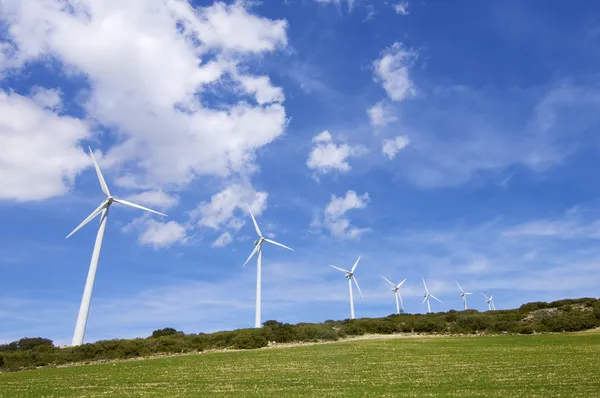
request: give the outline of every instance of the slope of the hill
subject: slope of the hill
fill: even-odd
[[[84,366],[53,368],[0,374],[0,397],[128,397],[151,396],[186,397],[235,396],[262,397],[279,396],[351,397],[355,396],[428,397],[600,397],[600,361],[600,334],[558,334],[424,338],[380,339],[262,350],[230,351]]]

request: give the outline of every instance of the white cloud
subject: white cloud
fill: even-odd
[[[350,157],[360,156],[365,150],[360,146],[351,146],[345,143],[337,144],[334,142],[333,138],[329,132],[325,130],[313,138],[315,146],[310,153],[307,161],[307,165],[310,169],[319,171],[321,173],[325,174],[329,172],[335,171],[348,172],[351,168],[347,160]]]
[[[370,119],[372,125],[382,127],[397,120],[397,116],[395,115],[394,110],[391,106],[383,101],[379,101],[374,105],[371,108],[367,109],[367,113]]]
[[[409,7],[409,3],[406,1],[402,1],[399,3],[392,6],[397,14],[405,16],[409,14],[408,7]]]
[[[513,165],[521,165],[534,172],[543,172],[559,165],[575,152],[586,135],[600,126],[600,115],[595,111],[600,105],[600,85],[576,86],[566,82],[521,90],[508,90],[493,88],[480,88],[476,90],[462,86],[434,90],[433,95],[404,115],[402,122],[408,129],[419,132],[410,138],[414,144],[410,159],[406,159],[401,171],[413,182],[422,187],[456,186],[479,178],[492,179],[499,183],[506,181],[509,167]]]
[[[367,228],[358,228],[351,225],[350,221],[346,215],[347,212],[354,209],[364,209],[370,201],[368,193],[358,196],[355,191],[349,190],[346,195],[341,197],[331,196],[331,200],[326,207],[324,213],[323,225],[328,229],[333,236],[340,238],[356,239],[363,233],[370,230]]]
[[[339,9],[344,1],[345,0],[314,0],[318,3],[327,4],[334,4]],[[346,1],[348,8],[348,12],[351,12],[354,6],[355,0],[346,0]]]
[[[57,111],[61,109],[62,103],[61,94],[60,90],[54,89],[49,89],[37,86],[35,86],[31,89],[30,93],[32,100],[42,108],[46,108],[50,110]]]
[[[407,136],[398,136],[393,139],[387,139],[383,141],[382,151],[389,159],[393,159],[399,151],[409,145],[410,141]]]
[[[43,109],[31,99],[12,93],[0,92],[0,164],[0,199],[4,199],[20,201],[41,200],[66,193],[79,173],[91,164],[89,157],[79,148],[78,142],[89,137],[88,126],[82,121],[66,116],[59,116],[47,109]]]
[[[155,248],[166,248],[177,242],[185,243],[186,239],[186,231],[185,227],[174,221],[162,222],[152,219],[148,219],[143,224],[144,230],[139,238],[139,242],[147,245],[151,245]]]
[[[85,105],[86,117],[104,126],[113,127],[116,143],[106,154],[106,162],[117,167],[126,163],[136,165],[136,172],[128,176],[131,185],[168,185],[182,188],[196,177],[204,175],[223,177],[254,170],[254,155],[256,150],[271,142],[282,134],[287,123],[282,90],[273,86],[266,76],[254,76],[247,67],[254,56],[280,49],[287,45],[287,21],[259,17],[251,13],[250,2],[216,3],[207,7],[194,8],[185,0],[134,0],[123,2],[96,0],[81,0],[66,7],[62,1],[45,0],[25,3],[20,0],[4,0],[2,6],[2,17],[9,38],[17,51],[3,49],[0,66],[14,67],[50,57],[60,60],[66,73],[83,75],[89,83]],[[217,103],[205,101],[206,93],[220,98]],[[240,101],[239,94],[252,96],[252,101]]]
[[[212,243],[212,247],[213,247],[221,248],[227,246],[228,244],[232,242],[233,238],[231,234],[229,232],[225,231]]]
[[[170,195],[166,193],[161,190],[149,190],[132,195],[128,196],[127,200],[143,205],[156,208],[156,209],[165,210],[169,209],[175,206],[178,202],[178,197]]]
[[[416,56],[416,52],[406,50],[401,42],[395,42],[394,44],[382,52],[382,56],[373,63],[375,79],[380,82],[390,98],[395,101],[402,101],[415,95],[415,89],[408,72],[410,66]]]
[[[247,206],[249,206],[255,215],[259,215],[266,209],[268,194],[265,192],[256,192],[248,182],[236,183],[230,185],[220,192],[212,196],[210,201],[201,203],[199,207],[193,213],[192,218],[199,218],[198,225],[216,230],[227,228],[238,230],[245,222],[234,215],[235,211],[239,209],[243,214],[247,214]]]
[[[577,207],[568,211],[563,217],[551,219],[542,219],[524,222],[513,226],[503,231],[503,235],[507,237],[515,237],[520,239],[529,237],[534,238],[576,239],[600,239],[600,220],[591,218]]]

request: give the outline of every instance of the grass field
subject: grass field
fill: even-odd
[[[105,364],[60,368],[0,374],[0,397],[129,397],[152,396],[185,397],[231,396],[309,396],[466,397],[600,397],[600,334],[558,334],[552,335],[486,337],[376,339],[263,350],[222,352]]]

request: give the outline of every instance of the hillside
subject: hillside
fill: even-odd
[[[252,397],[294,397],[303,396],[326,397],[362,397],[367,396],[398,397],[596,397],[600,391],[600,362],[596,360],[600,354],[600,334],[558,334],[423,338],[383,339],[344,342],[287,348],[220,352],[93,365],[58,368],[0,374],[0,396],[13,398],[28,397],[138,397],[142,396],[187,397],[237,396]]]
[[[458,311],[430,314],[407,314],[393,315],[383,318],[366,318],[338,321],[328,320],[321,324],[302,323],[294,325],[271,321],[266,321],[261,329],[243,329],[205,334],[187,334],[168,328],[155,331],[150,337],[127,340],[106,340],[76,347],[56,348],[50,339],[38,338],[25,338],[0,347],[0,371],[22,370],[29,368],[95,361],[147,357],[158,354],[199,352],[218,349],[255,349],[279,343],[334,341],[347,337],[368,334],[393,334],[397,333],[414,334],[457,335],[482,334],[526,334],[556,332],[569,332],[587,330],[600,326],[600,301],[593,298],[583,298],[556,301],[551,303],[539,302],[524,304],[518,309],[481,312],[474,310]]]

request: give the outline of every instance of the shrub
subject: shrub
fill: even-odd
[[[180,334],[181,335],[184,333],[177,330],[173,328],[168,327],[166,328],[160,329],[153,331],[151,336],[152,338],[156,338],[164,336],[176,335]]]
[[[263,329],[243,329],[237,331],[235,337],[231,340],[233,348],[240,349],[254,349],[263,347],[267,346],[267,340]]]

